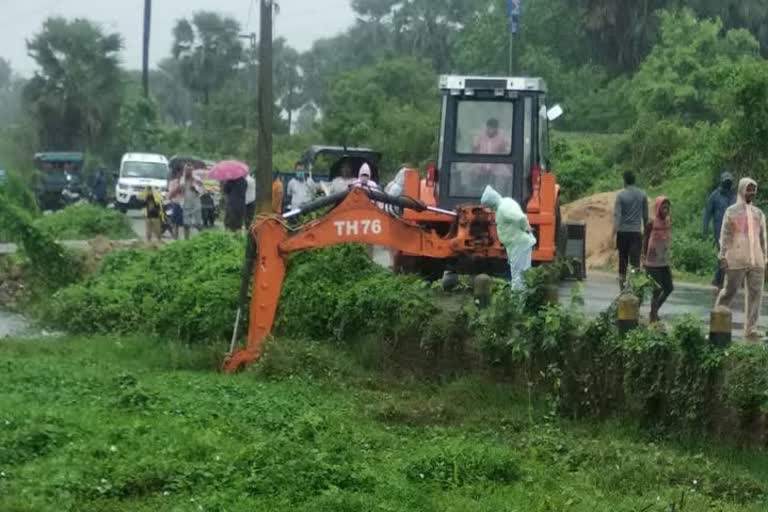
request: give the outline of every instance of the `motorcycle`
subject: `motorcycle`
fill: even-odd
[[[66,175],[66,184],[62,190],[61,195],[61,199],[64,207],[72,205],[77,203],[81,201],[82,197],[79,187],[73,186],[73,178],[68,172]]]

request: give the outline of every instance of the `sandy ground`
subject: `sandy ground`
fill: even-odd
[[[591,269],[617,266],[617,254],[615,246],[615,241],[612,237],[614,204],[619,191],[613,191],[586,197],[562,207],[564,219],[570,221],[585,222],[587,230],[587,240],[586,247],[587,267]],[[649,212],[653,217],[653,211],[652,207],[653,201],[649,198]]]

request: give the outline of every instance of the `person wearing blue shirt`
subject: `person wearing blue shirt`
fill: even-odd
[[[729,207],[735,204],[736,200],[736,194],[733,188],[734,177],[729,171],[723,171],[720,180],[720,186],[712,192],[708,199],[704,213],[704,219],[702,233],[703,238],[708,238],[709,233],[713,234],[715,242],[719,252],[720,248],[719,243],[723,219],[726,211]],[[712,285],[719,290],[723,288],[724,274],[718,263]],[[710,223],[713,227],[713,232],[709,232]]]
[[[106,193],[106,180],[103,171],[99,169],[96,175],[93,188],[93,193],[94,199],[96,203],[102,206],[106,206],[107,202]]]

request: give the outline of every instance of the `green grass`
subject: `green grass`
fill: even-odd
[[[390,376],[366,371],[344,353],[328,346],[306,343],[274,342],[258,369],[232,377],[212,371],[223,347],[189,349],[149,339],[75,338],[0,341],[0,511],[369,511],[671,511],[765,511],[768,504],[768,456],[719,447],[668,444],[623,426],[567,422],[549,418],[545,404],[532,404],[506,386],[477,377],[429,383],[394,374]],[[684,508],[669,508],[685,496]]]
[[[51,235],[57,240],[86,240],[101,236],[114,240],[134,239],[136,236],[127,217],[116,210],[112,210],[89,204],[78,204],[39,218],[35,223],[37,227]]]

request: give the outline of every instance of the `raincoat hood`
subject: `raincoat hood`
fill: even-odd
[[[398,196],[402,194],[404,186],[406,167],[401,167],[395,177],[385,188],[385,192],[390,195],[394,195]]]
[[[754,185],[757,189],[757,183],[753,179],[746,177],[748,178],[742,178],[739,182],[737,196],[737,202],[741,204],[746,204],[746,200],[745,198],[747,189],[750,185]]]
[[[360,168],[358,177],[361,178],[364,176],[366,176],[371,179],[371,170],[368,164],[364,163]]]
[[[497,209],[501,203],[502,197],[492,186],[488,185],[485,190],[481,198],[481,205],[493,209]]]
[[[654,210],[655,215],[654,218],[654,222],[662,220],[660,214],[662,206],[666,202],[670,202],[666,196],[660,196],[656,198]],[[664,220],[669,222],[671,214]]]
[[[725,171],[721,174],[720,179],[720,183],[723,184],[726,182],[730,182],[733,183],[734,179],[733,174],[727,171]]]

